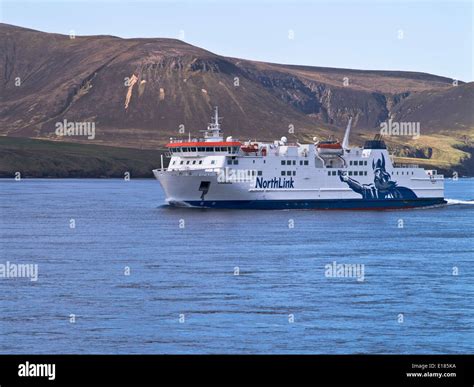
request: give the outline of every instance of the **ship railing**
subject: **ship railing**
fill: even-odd
[[[426,174],[431,178],[429,179],[439,179],[444,178],[444,176],[443,174],[439,174],[438,175],[437,170],[425,170]]]
[[[419,165],[415,164],[406,164],[398,163],[394,163],[393,167],[394,166],[396,168],[419,168]]]
[[[176,139],[174,138],[170,139],[169,143],[174,144],[194,142],[207,142],[208,139],[213,137],[206,137],[202,138],[194,138],[188,139],[190,138],[180,139]],[[232,141],[235,142],[239,142],[239,139],[235,138],[232,138]]]
[[[194,138],[190,139],[170,139],[169,143],[180,143],[197,142],[204,142],[205,140],[205,138]]]

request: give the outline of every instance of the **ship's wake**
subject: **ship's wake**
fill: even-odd
[[[466,206],[474,205],[474,200],[467,200],[451,199],[445,198],[446,203],[432,205],[428,206],[418,207],[415,209],[424,210],[436,208],[440,208],[457,205]],[[400,209],[403,210],[405,209]]]
[[[445,200],[447,201],[446,205],[474,205],[474,200],[466,200],[450,199],[446,198]]]

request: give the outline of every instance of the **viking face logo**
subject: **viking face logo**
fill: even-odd
[[[372,161],[372,167],[374,171],[374,184],[376,189],[382,192],[393,190],[396,186],[396,182],[391,181],[391,175],[386,171],[385,166],[385,159],[383,153],[380,159],[376,161],[378,162]]]
[[[363,199],[413,199],[418,197],[411,189],[404,187],[399,187],[395,181],[391,180],[391,175],[386,170],[384,154],[382,154],[380,159],[376,161],[372,160],[372,165],[374,176],[374,184],[362,184],[355,180],[344,174],[340,174],[340,180],[345,183],[355,192],[361,194]]]

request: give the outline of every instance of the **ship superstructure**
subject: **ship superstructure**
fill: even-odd
[[[166,195],[166,201],[169,205],[208,208],[283,209],[369,209],[402,208],[434,205],[444,203],[444,178],[435,171],[428,171],[413,165],[394,165],[382,138],[378,135],[374,140],[366,141],[364,147],[349,147],[351,119],[348,124],[342,144],[336,140],[320,141],[306,144],[292,143],[285,137],[273,142],[239,141],[231,137],[223,138],[217,106],[211,121],[204,133],[203,138],[173,139],[167,144],[170,160],[168,167],[154,170],[154,174],[161,184]]]

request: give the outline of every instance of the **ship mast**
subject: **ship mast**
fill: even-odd
[[[207,130],[204,130],[204,135],[205,141],[221,141],[224,139],[223,138],[221,134],[221,130],[219,120],[223,118],[218,116],[218,108],[219,107],[215,106],[214,111],[214,115],[211,119],[211,123],[208,124]]]

